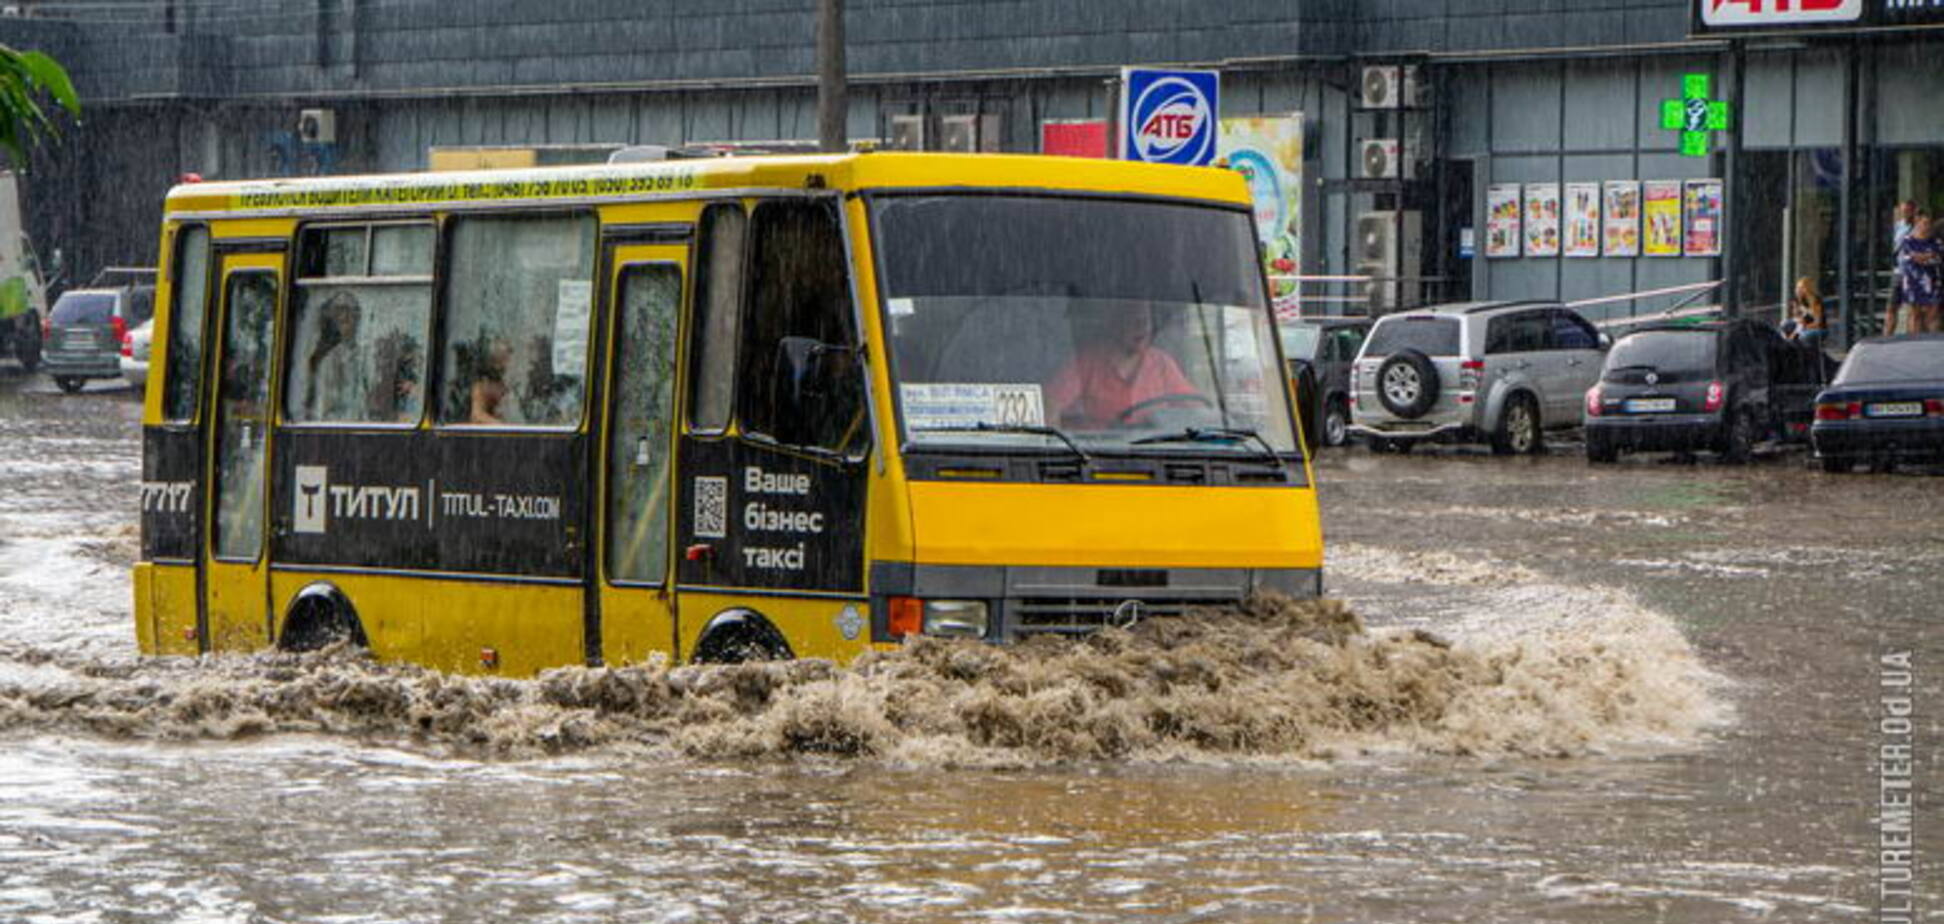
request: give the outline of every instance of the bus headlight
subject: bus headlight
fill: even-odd
[[[947,637],[984,638],[989,630],[988,604],[982,600],[963,600],[937,599],[924,601],[923,631],[928,635]]]

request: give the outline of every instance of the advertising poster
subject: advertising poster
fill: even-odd
[[[1105,158],[1108,154],[1108,132],[1105,120],[1099,119],[1080,120],[1047,120],[1042,122],[1041,152],[1048,155],[1094,158]]]
[[[1525,191],[1524,232],[1525,256],[1534,257],[1558,256],[1560,250],[1560,186],[1555,183],[1526,184]]]
[[[1677,181],[1650,181],[1643,184],[1644,255],[1652,257],[1680,256],[1682,252],[1681,215],[1681,183]]]
[[[1565,185],[1565,238],[1563,248],[1566,257],[1596,257],[1600,255],[1601,221],[1600,201],[1601,189],[1599,183],[1570,183]]]
[[[1485,255],[1489,258],[1518,257],[1521,253],[1521,187],[1516,184],[1490,185],[1487,190],[1487,213]]]
[[[1687,256],[1708,257],[1720,256],[1721,250],[1721,226],[1723,211],[1723,185],[1720,179],[1686,180],[1683,185],[1684,241],[1683,251]]]
[[[1604,186],[1603,231],[1603,251],[1607,256],[1622,257],[1638,256],[1640,252],[1641,190],[1638,180],[1607,181]]]
[[[1220,123],[1220,158],[1247,180],[1254,203],[1254,217],[1277,316],[1294,316],[1298,311],[1299,283],[1292,277],[1299,273],[1303,141],[1302,114],[1222,119]]]

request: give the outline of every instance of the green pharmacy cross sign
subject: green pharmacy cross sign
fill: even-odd
[[[1710,77],[1706,74],[1688,74],[1683,77],[1683,98],[1663,100],[1661,104],[1661,128],[1681,133],[1680,155],[1698,157],[1706,156],[1709,151],[1709,133],[1728,129],[1729,107],[1728,102],[1710,100]]]

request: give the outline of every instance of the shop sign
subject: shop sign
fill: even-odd
[[[1214,161],[1217,149],[1217,118],[1219,114],[1219,74],[1214,71],[1171,70],[1123,68],[1120,114],[1120,155],[1123,159],[1191,166],[1206,166]]]
[[[1944,25],[1944,0],[1694,0],[1690,31],[1695,34],[1720,34],[1777,31],[1841,31],[1861,28],[1924,25]]]
[[[1790,27],[1806,25],[1823,25],[1860,22],[1864,9],[1864,0],[1698,0],[1701,22],[1708,27]]]

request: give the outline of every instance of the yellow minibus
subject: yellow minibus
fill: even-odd
[[[1076,634],[1268,590],[1309,597],[1320,592],[1322,549],[1315,494],[1291,412],[1243,179],[1229,171],[1031,156],[865,153],[179,185],[166,198],[153,366],[144,409],[141,553],[134,579],[136,632],[144,653],[314,649],[346,637],[379,657],[457,671],[527,675],[553,665],[853,656],[921,633],[1008,642],[1039,634]]]

